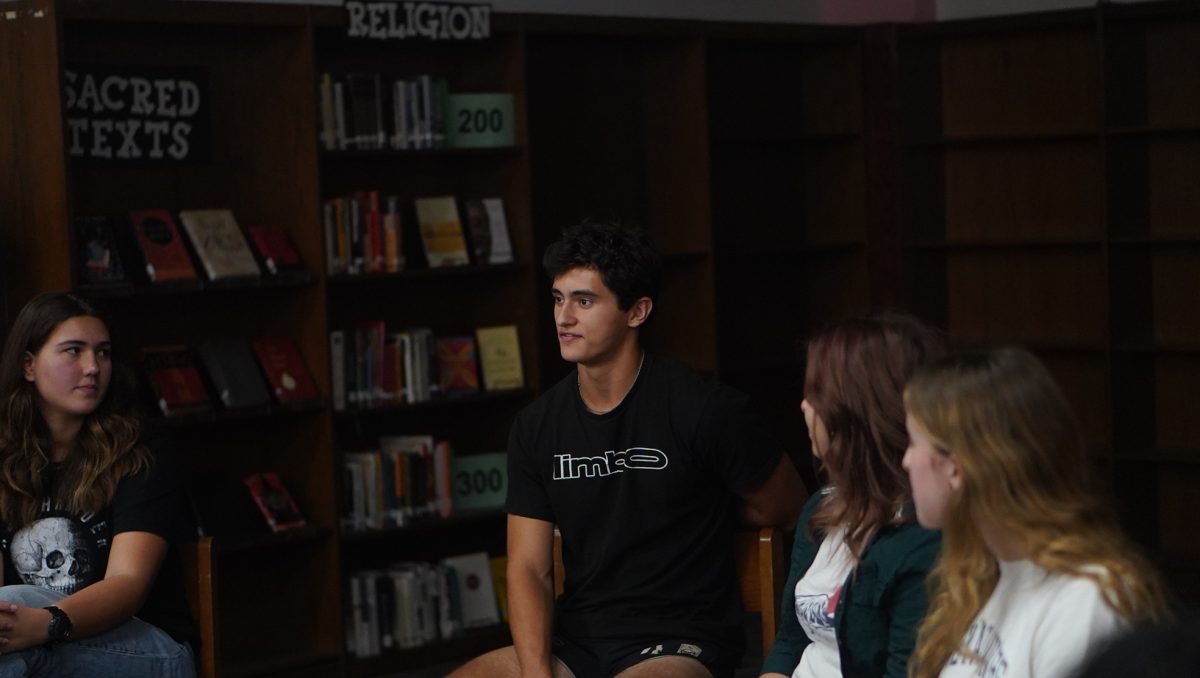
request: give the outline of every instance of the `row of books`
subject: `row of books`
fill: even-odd
[[[423,74],[410,79],[399,78],[387,80],[380,73],[358,72],[337,76],[323,71],[318,78],[318,90],[320,105],[320,132],[322,147],[327,150],[423,149],[444,147],[446,143],[446,129],[445,116],[448,87],[444,78]]]
[[[199,269],[208,281],[215,281],[233,278],[255,278],[278,275],[285,271],[303,269],[302,261],[284,231],[276,225],[253,225],[243,232],[232,212],[227,209],[199,209],[178,211],[178,223],[172,211],[164,209],[137,209],[120,218],[107,215],[77,216],[74,222],[81,282],[96,285],[141,282],[130,268],[130,264],[143,267],[146,282],[153,284],[200,281]]]
[[[513,325],[478,328],[474,337],[461,335],[436,337],[430,328],[422,327],[399,331],[389,330],[383,320],[361,322],[355,327],[330,331],[330,355],[332,370],[332,397],[334,410],[366,409],[425,402],[438,398],[477,393],[482,388],[489,391],[517,389],[525,385],[517,327]]]
[[[415,198],[411,209],[396,195],[381,196],[379,190],[362,190],[347,196],[334,197],[324,202],[322,215],[326,240],[327,270],[331,274],[392,273],[402,271],[410,264],[405,252],[405,242],[420,241],[426,265],[431,268],[455,266],[511,263],[514,258],[503,201],[499,198],[479,198],[462,200],[461,212],[458,200],[452,196]],[[406,238],[406,224],[415,224],[420,238]],[[466,214],[466,229],[463,225],[462,213]]]
[[[407,526],[417,521],[438,518],[449,518],[453,509],[451,480],[453,452],[449,443],[429,435],[394,435],[380,437],[376,449],[344,452],[342,456],[343,482],[342,526],[348,533]]]
[[[490,558],[484,551],[447,558],[437,563],[404,561],[395,563],[384,569],[359,571],[349,577],[345,628],[348,652],[359,658],[378,656],[384,652],[417,647],[457,637],[465,630],[500,624],[503,604],[505,557]]]
[[[194,348],[184,345],[147,346],[140,351],[140,360],[149,382],[158,409],[167,417],[212,411],[215,402],[224,410],[254,409],[274,404],[286,405],[318,400],[319,393],[294,341],[286,338],[257,338],[250,342],[240,337],[204,341]]]

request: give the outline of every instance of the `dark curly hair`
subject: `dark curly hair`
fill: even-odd
[[[644,230],[613,222],[586,220],[563,230],[563,237],[548,247],[543,258],[543,267],[552,280],[575,268],[588,268],[599,273],[604,283],[615,295],[621,310],[629,310],[638,299],[645,297],[656,300],[660,285],[662,268],[660,256]]]

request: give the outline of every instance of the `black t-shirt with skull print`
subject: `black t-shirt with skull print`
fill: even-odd
[[[25,584],[48,588],[70,595],[104,578],[112,540],[118,533],[138,531],[154,533],[167,540],[170,547],[149,594],[137,617],[158,627],[180,642],[190,642],[196,647],[198,635],[184,596],[181,566],[177,544],[192,537],[182,486],[181,470],[162,434],[145,435],[144,441],[151,454],[151,464],[138,473],[120,480],[110,503],[98,512],[80,516],[62,511],[52,497],[47,499],[37,520],[13,532],[6,524],[0,523],[0,554],[4,559],[4,584]]]

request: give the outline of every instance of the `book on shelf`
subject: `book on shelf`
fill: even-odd
[[[203,341],[197,349],[219,400],[225,409],[231,410],[264,407],[270,403],[270,396],[259,370],[256,359],[249,343],[240,337]]]
[[[345,89],[344,102],[348,107],[345,116],[348,137],[346,147],[359,150],[378,150],[386,147],[388,142],[383,120],[383,100],[380,73],[355,72],[344,75]]]
[[[338,150],[338,141],[334,107],[333,79],[330,72],[321,72],[318,77],[318,82],[317,86],[320,117],[320,137],[323,150]]]
[[[459,216],[455,199],[450,196],[417,198],[415,203],[418,226],[428,265],[432,268],[468,265],[469,261],[462,225]]]
[[[404,270],[406,261],[404,255],[401,207],[400,198],[395,195],[389,195],[384,200],[384,208],[382,224],[384,271],[392,273]]]
[[[346,380],[346,332],[342,330],[331,330],[330,335],[330,368],[331,400],[336,411],[343,411],[347,409],[348,402],[346,393],[347,389]]]
[[[209,412],[212,406],[199,369],[188,347],[183,345],[144,346],[140,353],[141,363],[147,375],[158,409],[168,417],[189,414]]]
[[[295,342],[288,338],[278,338],[257,338],[252,341],[251,346],[276,402],[282,404],[319,400],[319,392]]]
[[[470,336],[455,336],[436,338],[437,371],[441,393],[449,395],[463,393],[473,393],[479,391],[479,382],[474,338]]]
[[[261,514],[273,532],[276,533],[306,525],[305,520],[293,498],[275,472],[262,472],[245,476],[243,481]]]
[[[490,557],[489,562],[500,615],[503,622],[508,623],[508,611],[507,578],[506,572],[507,566],[507,559],[506,554]]]
[[[109,285],[127,282],[125,269],[118,245],[113,223],[109,217],[101,215],[80,215],[73,218],[77,256],[79,281],[84,284],[97,285]]]
[[[256,253],[261,260],[264,267],[270,275],[276,276],[285,271],[294,271],[303,269],[302,261],[283,229],[276,225],[254,225],[247,228],[247,233]]]
[[[210,281],[241,277],[260,277],[261,273],[253,253],[232,212],[227,209],[204,209],[200,210],[185,210],[180,212],[180,219]]]
[[[164,209],[140,209],[131,211],[129,215],[132,230],[145,264],[145,270],[151,283],[161,283],[177,281],[194,281],[198,279],[196,272],[186,248],[179,228],[170,212]]]
[[[247,539],[266,536],[271,533],[268,525],[263,521],[260,513],[244,482],[223,472],[207,471],[190,474],[186,487],[186,494],[194,517],[198,535],[230,540]]]
[[[442,563],[450,567],[455,571],[459,583],[462,614],[462,625],[464,629],[479,628],[498,624],[500,620],[496,595],[493,584],[488,554],[484,552],[476,552],[443,559]]]
[[[511,263],[514,258],[504,206],[502,198],[485,198],[464,200],[464,206],[473,259],[476,264],[496,264]]]
[[[497,326],[476,329],[477,347],[485,389],[489,391],[523,388],[525,383],[517,325]]]

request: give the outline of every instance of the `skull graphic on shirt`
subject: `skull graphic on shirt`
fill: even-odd
[[[13,565],[25,584],[51,589],[69,595],[84,587],[90,580],[93,564],[93,558],[87,536],[82,526],[70,518],[62,517],[46,517],[38,520],[18,531],[13,537],[10,549]]]

